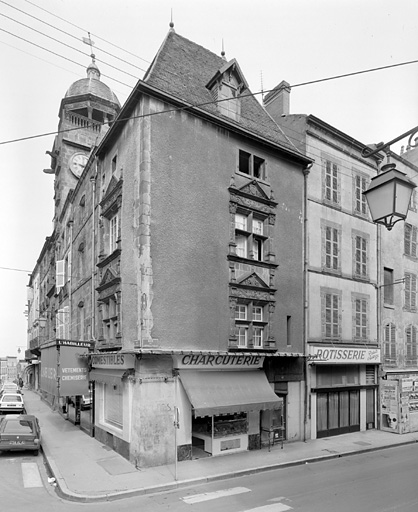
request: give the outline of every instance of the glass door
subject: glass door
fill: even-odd
[[[359,390],[343,390],[339,391],[333,391],[317,393],[317,438],[326,437],[360,430],[360,394]]]

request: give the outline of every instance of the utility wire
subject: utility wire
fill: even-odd
[[[223,101],[227,101],[231,100],[227,98],[220,100],[213,100],[196,104],[192,104],[182,107],[174,107],[170,109],[133,116],[127,118],[115,119],[112,123],[124,122],[133,119],[151,117],[151,116],[185,110],[191,110],[211,104],[217,104]],[[314,84],[335,79],[339,79],[344,77],[367,73],[389,68],[418,63],[418,60],[417,60],[369,69],[326,78],[309,81],[289,86],[292,88]],[[4,141],[0,141],[0,145],[1,145],[53,135],[61,133],[83,129],[83,127],[77,127],[75,128],[62,130],[58,130],[16,139]],[[249,93],[241,95],[240,98],[253,96],[254,97],[258,95],[273,92],[275,88],[269,90],[255,93]],[[68,60],[80,66],[83,65],[66,58]],[[111,79],[121,83],[129,87],[128,85],[115,79]],[[44,48],[42,48],[56,55],[61,56],[53,52]],[[98,122],[95,124],[99,124],[103,125],[108,123],[102,123]],[[35,43],[31,43],[38,47]],[[6,32],[4,29],[0,29]],[[163,93],[166,91],[160,91]]]
[[[0,2],[20,12],[25,15],[34,19],[46,25],[75,39],[79,42],[83,39],[79,38],[73,34],[67,32],[55,26],[50,24],[45,21],[22,10],[8,3],[3,0],[0,0]],[[145,72],[146,70],[140,67],[135,65],[130,62],[118,57],[111,53],[101,48],[97,47],[96,48],[96,49],[121,61],[127,64],[140,70]],[[48,13],[58,18],[72,25],[74,25],[73,24],[51,13]],[[8,18],[10,19],[17,22],[17,23],[21,23],[12,18]],[[38,6],[36,7],[38,7],[43,10],[45,10]],[[88,33],[88,30],[83,32]],[[81,27],[80,30],[82,30]],[[48,12],[50,11],[45,11]],[[28,25],[23,25],[26,26]],[[34,30],[36,29],[31,29]],[[47,34],[42,34],[45,35]],[[96,37],[98,36],[93,36]],[[111,44],[113,43],[108,43]]]
[[[31,271],[22,269],[18,269],[5,267],[0,267],[0,270],[7,270],[19,272],[24,272],[30,274],[33,272]]]
[[[90,57],[91,55],[80,50],[72,46],[42,32],[21,22],[2,13],[0,15],[4,17],[37,33],[58,43],[77,52],[82,54],[83,56]],[[96,60],[112,68],[138,80],[138,76],[130,74],[130,73],[119,68],[102,60],[95,57]],[[35,43],[30,43],[33,44]]]
[[[14,37],[24,41],[30,44],[61,58],[73,63],[77,65],[85,68],[85,66],[69,58],[59,54],[42,46],[37,44],[22,37],[12,33],[2,28],[0,28],[0,30]],[[132,89],[132,86],[127,84],[126,83],[119,80],[111,77],[102,73],[101,72],[101,76],[105,77],[120,84],[124,85]]]
[[[5,41],[0,40],[0,43],[5,45],[18,51],[30,56],[31,57],[39,60],[53,66],[66,72],[76,76],[79,79],[81,75],[69,69],[60,66],[48,60],[42,58],[32,53],[26,51],[18,47],[5,42]],[[115,92],[121,95],[125,94],[123,93],[119,90],[115,88],[112,88],[113,92]]]
[[[84,29],[65,19],[51,12],[46,9],[41,7],[34,3],[29,0],[25,0],[26,2],[51,15],[58,19],[63,21],[80,30],[85,33],[88,33],[88,30]],[[125,49],[120,47],[113,43],[103,38],[102,38],[95,34],[91,34],[96,38],[107,43],[108,44],[124,52],[149,64],[149,61]],[[135,66],[127,61],[123,61],[128,63],[133,66]],[[142,68],[137,68],[140,69]]]

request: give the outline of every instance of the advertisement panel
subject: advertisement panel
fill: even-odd
[[[60,345],[60,369],[59,373],[60,379],[60,396],[75,396],[89,393],[89,388],[88,371],[87,358],[82,356],[88,353],[88,349],[76,342],[66,342],[66,345]]]
[[[57,372],[58,364],[58,354],[57,349],[54,344],[53,346],[43,349],[41,353],[41,361],[40,384],[41,390],[53,395],[56,396],[58,395],[57,387],[58,385],[58,376]]]
[[[399,384],[397,380],[381,380],[381,429],[387,431],[399,433]]]

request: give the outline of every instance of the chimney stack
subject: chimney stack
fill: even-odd
[[[264,97],[264,106],[267,111],[272,117],[276,119],[284,115],[288,115],[290,112],[290,96],[291,88],[289,82],[283,81]]]

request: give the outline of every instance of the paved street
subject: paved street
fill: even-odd
[[[54,493],[54,488],[48,483],[41,456],[35,457],[25,454],[0,454],[0,477],[2,492],[2,510],[17,512],[28,510],[32,512],[73,512],[81,510],[92,512],[126,512],[134,510],[145,512],[184,512],[188,511],[211,512],[228,510],[228,512],[283,512],[287,511],[314,512],[350,512],[354,510],[372,512],[416,512],[418,505],[416,486],[418,478],[418,445],[396,447],[378,451],[271,471],[177,490],[104,503],[81,504],[63,500]]]

